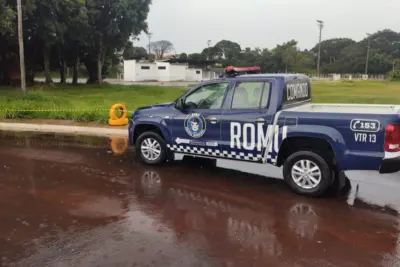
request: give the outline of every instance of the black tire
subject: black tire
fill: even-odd
[[[158,134],[154,132],[150,131],[149,132],[145,132],[138,137],[135,144],[137,158],[143,163],[149,165],[160,165],[165,163],[167,159],[167,151],[165,142],[163,138]],[[142,150],[142,145],[145,140],[149,139],[150,138],[155,140],[159,143],[161,152],[158,158],[153,160],[146,158]]]
[[[324,195],[332,184],[334,177],[334,172],[331,167],[324,158],[314,152],[310,151],[299,151],[289,156],[283,165],[283,173],[284,179],[288,186],[296,193],[300,195],[311,197],[318,197]],[[320,181],[315,187],[307,189],[302,187],[296,183],[292,177],[292,170],[293,166],[301,160],[307,160],[318,166],[321,173]]]

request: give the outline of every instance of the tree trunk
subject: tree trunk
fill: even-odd
[[[97,76],[98,82],[101,86],[102,82],[102,70],[103,62],[102,58],[103,52],[103,44],[101,39],[99,42],[99,48],[97,58]]]
[[[45,80],[46,84],[53,84],[53,81],[51,77],[50,68],[50,50],[48,46],[46,44],[44,47],[44,68]]]
[[[61,84],[65,84],[66,82],[65,67],[65,63],[64,59],[61,59],[60,62],[60,82]]]
[[[101,85],[102,83],[102,68],[101,59],[99,58],[101,58],[100,54],[97,60],[97,79],[99,84]]]
[[[74,64],[73,65],[73,78],[72,83],[73,85],[77,85],[78,83],[78,68],[79,62],[79,58],[78,56]]]
[[[98,83],[97,79],[98,75],[97,66],[97,59],[93,61],[91,59],[85,61],[85,64],[88,74],[87,84],[91,84]]]
[[[66,74],[65,76],[66,70],[65,56],[64,49],[64,45],[65,45],[63,40],[64,40],[62,36],[61,35],[61,40],[59,53],[60,61],[59,60],[60,68],[60,82],[61,84],[65,84],[66,82]]]

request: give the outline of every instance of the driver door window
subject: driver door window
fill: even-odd
[[[221,109],[229,83],[223,82],[225,83],[218,83],[206,85],[200,88],[188,96],[185,101],[184,105],[184,109]]]

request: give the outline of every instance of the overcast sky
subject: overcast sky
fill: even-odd
[[[169,40],[174,44],[177,53],[190,53],[199,52],[207,46],[207,40],[212,40],[212,45],[223,39],[234,41],[244,47],[251,47],[272,48],[279,44],[292,39],[298,40],[300,49],[311,48],[318,42],[318,29],[316,20],[322,20],[326,23],[323,32],[323,39],[338,37],[349,37],[357,41],[363,39],[367,32],[372,33],[387,28],[400,32],[400,0],[263,0],[153,0],[148,18],[149,28],[153,35],[152,40]],[[147,35],[141,35],[140,40],[136,45],[146,46],[148,42]]]

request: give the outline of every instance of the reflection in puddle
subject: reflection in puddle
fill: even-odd
[[[362,212],[355,216],[353,213],[358,211],[347,210],[344,205],[334,201],[330,207],[325,205],[329,203],[319,204],[316,200],[317,210],[312,204],[295,201],[289,206],[282,205],[285,201],[273,208],[266,206],[266,211],[254,210],[234,202],[235,196],[230,196],[225,190],[223,195],[230,198],[225,201],[218,191],[204,185],[197,189],[188,182],[178,178],[179,182],[170,184],[162,181],[168,191],[168,195],[173,201],[175,207],[179,210],[185,210],[184,221],[187,230],[197,234],[202,233],[208,245],[215,241],[209,229],[216,228],[223,220],[226,233],[225,242],[220,239],[219,243],[224,242],[226,249],[230,249],[233,254],[250,253],[253,259],[268,259],[269,262],[276,257],[279,262],[292,262],[287,266],[386,266],[395,266],[400,263],[400,259],[396,258],[398,229],[387,239],[378,239],[374,242],[382,242],[382,248],[389,246],[391,252],[365,254],[364,249],[357,246],[368,246],[370,234],[369,226],[364,229],[368,221],[373,224],[392,218],[377,217],[368,219]],[[346,235],[346,231],[351,231],[351,235],[345,238],[346,242],[356,241],[353,246],[336,239],[335,236]],[[348,222],[338,228],[335,221],[344,219]],[[153,174],[146,173],[146,176],[152,176],[161,177],[159,173],[150,172]],[[285,214],[286,223],[276,214]],[[240,246],[240,252],[233,249],[232,245]],[[391,231],[391,228],[378,230],[375,231],[381,232]],[[337,217],[335,212],[338,208],[343,209]],[[380,245],[371,244],[371,248],[377,249]],[[317,211],[325,211],[318,216]],[[364,238],[365,242],[357,239]],[[378,222],[371,222],[378,218]],[[298,248],[293,250],[293,246]],[[391,261],[391,265],[386,264]]]
[[[303,238],[313,239],[314,236],[318,228],[318,218],[311,205],[299,203],[293,206],[289,211],[289,226],[292,231],[297,235]]]
[[[229,216],[228,220],[228,224],[227,228],[228,236],[231,242],[239,243],[243,248],[250,248],[254,250],[257,254],[267,254],[273,256],[280,256],[282,253],[282,247],[278,241],[275,235],[269,231],[268,226],[261,224],[261,226],[254,225],[246,221],[238,221]]]
[[[142,189],[146,195],[147,197],[155,196],[160,193],[162,185],[162,182],[160,176],[157,172],[149,171],[147,171],[142,175],[141,180],[141,185]]]
[[[264,254],[271,256],[280,256],[282,248],[275,235],[269,230],[268,222],[256,220],[261,215],[256,212],[249,209],[239,207],[203,194],[184,189],[176,188],[169,188],[169,196],[173,198],[177,207],[186,210],[190,217],[189,221],[186,217],[185,223],[188,228],[194,231],[204,230],[208,228],[206,225],[223,220],[226,228],[227,238],[231,243],[239,245],[244,248],[253,250],[259,257]],[[199,210],[201,206],[204,210]],[[249,220],[243,219],[248,217]],[[193,206],[194,202],[196,206]]]
[[[70,209],[69,214],[77,217],[90,218],[109,218],[114,217],[123,216],[125,212],[124,203],[120,199],[98,196],[85,196],[88,200]]]
[[[122,137],[110,137],[108,138],[91,136],[73,135],[64,135],[45,133],[24,133],[2,132],[0,130],[0,145],[23,147],[40,148],[52,147],[63,148],[108,148],[110,152],[116,155],[121,155],[127,152],[129,148],[128,143],[128,138]]]
[[[128,148],[128,138],[116,137],[110,137],[110,144],[113,154],[120,155],[124,153],[125,153]]]

